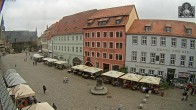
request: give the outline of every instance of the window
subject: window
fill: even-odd
[[[80,40],[82,41],[82,36],[80,36]]]
[[[63,45],[61,49],[63,52]]]
[[[97,46],[96,44],[97,48],[100,48],[100,42],[97,42]]]
[[[99,68],[99,62],[96,62],[96,67]]]
[[[140,69],[139,72],[141,74],[145,74],[145,69]]]
[[[74,36],[72,36],[72,40],[74,41]]]
[[[186,29],[187,34],[192,34],[192,29],[188,29],[190,28]]]
[[[72,51],[74,52],[74,47],[72,47]]]
[[[161,37],[160,40],[160,45],[162,46],[166,46],[166,38],[165,37]]]
[[[60,51],[60,47],[59,45],[59,49]]]
[[[82,47],[80,47],[80,52],[82,52]]]
[[[67,37],[68,39],[69,42],[69,36]]]
[[[76,36],[76,41],[78,41],[78,36]]]
[[[137,51],[132,51],[132,61],[137,61]]]
[[[95,47],[95,42],[92,42],[92,47]]]
[[[151,26],[145,26],[145,30],[146,32],[151,31]]]
[[[76,47],[76,52],[78,52],[78,47]]]
[[[143,45],[147,45],[147,36],[142,36],[141,43]]]
[[[85,35],[86,39],[88,36],[88,34],[86,32]]]
[[[136,68],[132,67],[130,67],[130,73],[136,73]]]
[[[94,52],[91,52],[92,57],[94,57]]]
[[[177,41],[176,43],[177,39],[175,38],[171,38],[171,47],[176,47],[177,45]]]
[[[195,40],[190,40],[190,48],[193,49],[195,48]]]
[[[154,75],[154,70],[149,70],[148,74],[150,75]]]
[[[66,41],[66,37],[64,37],[64,41]]]
[[[133,36],[132,39],[132,44],[137,44],[138,42],[138,37],[137,36]]]
[[[88,45],[88,42],[85,42],[85,47],[89,46]]]
[[[157,42],[157,38],[155,37],[151,37],[151,45],[155,46]]]
[[[121,19],[119,19],[115,21],[116,24],[120,24],[121,23]]]
[[[66,45],[64,48],[65,52],[66,50]]]
[[[98,25],[103,25],[107,24],[107,21],[102,21],[98,22]]]
[[[141,62],[146,62],[146,52],[141,52]]]
[[[156,55],[155,53],[150,53],[150,63],[155,63],[155,59]]]
[[[195,56],[190,56],[189,59],[189,67],[193,67],[194,57]]]
[[[100,54],[101,53],[97,52],[97,58],[100,58]]]
[[[182,48],[186,48],[187,42],[187,40],[186,39],[182,39],[181,42],[181,46]]]
[[[116,49],[122,49],[123,45],[122,43],[116,43]]]
[[[94,32],[91,33],[92,35],[91,34],[92,38],[96,35],[95,34]]]
[[[171,54],[170,57],[170,65],[175,65],[175,64],[176,55],[175,54]]]
[[[88,56],[88,52],[86,50],[85,52],[85,56]]]
[[[113,32],[110,32],[110,37],[113,37]]]
[[[113,54],[110,53],[109,55],[109,59],[113,59]]]
[[[110,42],[109,44],[109,48],[113,48],[113,42]]]
[[[68,52],[69,50],[69,45],[68,47]]]
[[[100,37],[100,32],[97,32],[97,37]]]
[[[116,32],[116,37],[119,37],[120,35],[120,33],[118,32]]]
[[[103,42],[103,48],[107,48],[107,42]]]
[[[107,32],[103,32],[103,37],[107,37]]]
[[[164,53],[160,53],[160,62],[159,60],[160,64],[165,64],[165,54]]]
[[[116,60],[122,60],[122,55],[120,54],[116,54]]]
[[[163,76],[164,71],[158,71],[158,76]]]
[[[185,60],[186,56],[185,55],[181,55],[180,60],[180,64],[181,66],[185,66]]]
[[[103,58],[106,59],[107,58],[107,54],[105,53],[103,53]]]
[[[87,42],[87,46],[90,47],[90,42]]]
[[[171,27],[166,27],[165,30],[167,32],[171,32]]]

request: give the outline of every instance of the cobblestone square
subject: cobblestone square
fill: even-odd
[[[58,110],[116,110],[120,104],[123,106],[123,110],[137,110],[140,103],[142,103],[142,99],[144,99],[146,94],[142,93],[139,91],[133,91],[128,89],[124,89],[120,87],[114,87],[111,85],[104,85],[108,88],[109,92],[107,95],[97,96],[99,95],[92,95],[90,92],[90,88],[96,84],[96,80],[85,79],[77,75],[72,74],[68,73],[66,69],[62,70],[55,69],[54,67],[50,67],[42,63],[38,63],[37,66],[34,66],[32,60],[30,60],[30,56],[27,56],[27,60],[28,61],[24,61],[24,58],[26,58],[26,53],[19,54],[9,54],[5,56],[1,57],[2,64],[3,64],[7,67],[15,68],[20,75],[26,80],[28,85],[36,92],[36,96],[39,102],[48,102],[51,106],[54,102],[57,106]],[[188,101],[181,101],[182,95],[183,90],[175,88],[176,89],[169,89],[165,91],[164,98],[159,95],[150,95],[150,97],[144,105],[143,110],[195,110],[196,106],[196,96],[189,96]],[[68,83],[63,83],[63,77],[66,76],[70,79]],[[43,93],[42,87],[44,84],[47,87],[46,94]],[[190,106],[191,103],[194,106]]]

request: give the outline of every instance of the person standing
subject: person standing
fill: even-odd
[[[52,106],[55,110],[57,110],[57,107],[54,102]]]
[[[45,95],[47,89],[45,85],[43,85],[43,90]]]

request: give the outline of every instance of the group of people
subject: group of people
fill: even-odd
[[[183,98],[180,100],[184,101],[187,101],[188,100],[188,96],[191,95],[195,95],[196,93],[196,84],[194,84],[191,82],[188,84],[187,85],[184,89],[184,91],[182,95],[183,95]]]

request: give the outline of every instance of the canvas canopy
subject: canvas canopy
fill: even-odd
[[[5,78],[8,74],[12,73],[16,73],[16,70],[14,69],[8,69],[5,74]]]
[[[82,71],[86,68],[88,68],[88,66],[82,65],[75,65],[77,66],[73,66],[72,69],[82,70]]]
[[[117,78],[125,74],[125,73],[120,72],[116,71],[111,70],[113,71],[109,71],[107,72],[102,74],[103,76],[107,76],[115,78]]]
[[[84,69],[83,70],[83,71],[91,73],[96,73],[100,71],[102,71],[102,69],[94,67],[88,67]]]
[[[63,65],[69,63],[65,61],[57,61],[54,63],[58,64],[62,64]]]
[[[48,62],[57,62],[59,60],[55,59],[50,58],[52,59],[47,59]]]
[[[10,79],[12,79],[16,77],[22,77],[17,73],[11,73],[9,74],[5,77],[5,79],[6,81]]]
[[[141,78],[142,79],[143,76],[131,73],[128,73],[124,75],[119,78],[124,79],[126,80],[138,82]]]
[[[34,54],[33,57],[36,58],[40,58],[45,57],[40,55],[41,54]]]
[[[160,81],[160,78],[151,76],[145,76],[138,82],[141,82],[151,84],[159,85]]]
[[[21,77],[15,77],[11,79],[9,79],[6,81],[8,86],[9,87],[16,86],[17,85],[26,83],[26,81]]]
[[[47,61],[49,59],[53,59],[51,58],[43,58],[43,60]]]
[[[12,88],[11,89],[9,93],[10,94],[15,96],[15,99],[25,98],[26,97],[35,96],[35,92],[27,85],[23,84],[20,84]]]
[[[25,107],[25,108],[22,109],[24,110],[54,110],[54,108],[50,106],[47,102],[43,102],[41,103],[33,104],[33,105]]]

